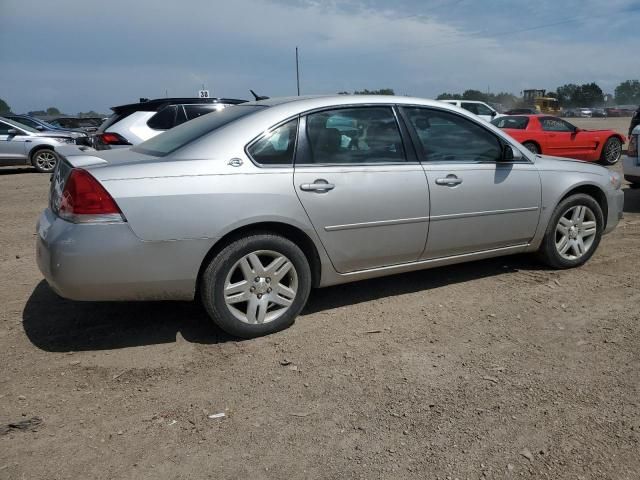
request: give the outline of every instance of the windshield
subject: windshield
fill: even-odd
[[[204,115],[175,127],[140,144],[131,150],[145,154],[163,157],[177,150],[211,132],[234,121],[267,107],[254,105],[246,106],[242,105],[238,105]]]
[[[39,131],[27,125],[15,120],[11,120],[14,126],[21,129],[31,133],[39,133]]]

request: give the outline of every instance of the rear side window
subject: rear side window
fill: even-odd
[[[506,117],[502,117],[495,119],[491,122],[494,125],[499,128],[505,129],[526,129],[529,122],[529,117],[524,117],[508,116]]]
[[[269,131],[256,141],[249,146],[247,150],[249,154],[256,163],[263,165],[292,165],[293,163],[298,125],[298,119],[294,119],[276,128]]]
[[[462,108],[473,113],[477,115],[479,114],[478,104],[472,103],[462,102],[461,105]]]
[[[150,128],[158,130],[167,130],[172,128],[175,126],[176,116],[176,111],[177,109],[175,105],[169,105],[158,112],[146,122]]]
[[[423,160],[429,162],[495,162],[501,160],[502,154],[502,145],[496,136],[472,120],[448,112],[418,107],[403,107],[403,112],[415,130],[423,148],[424,156]]]
[[[221,104],[203,104],[201,105],[196,104],[192,105],[183,105],[186,112],[187,119],[190,120],[209,113],[222,110],[225,106]]]
[[[163,157],[201,138],[211,132],[241,118],[261,110],[266,107],[254,105],[239,105],[233,108],[224,109],[224,110],[215,115],[206,115],[185,123],[152,138],[131,149],[139,153]]]
[[[392,163],[405,162],[406,158],[401,136],[396,119],[391,107],[358,107],[324,111],[311,114],[307,117],[306,130],[310,153],[309,158],[303,159],[301,163],[328,164],[351,164]]]

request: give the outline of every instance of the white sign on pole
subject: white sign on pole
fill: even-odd
[[[199,90],[198,98],[210,98],[209,91],[210,90]]]

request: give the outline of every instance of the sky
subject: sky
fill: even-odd
[[[637,41],[640,22],[640,0],[389,0],[183,0],[175,3],[156,0],[0,0],[0,96],[18,113],[54,106],[67,113],[92,110],[107,113],[110,107],[138,101],[139,97],[195,96],[204,83],[213,96],[249,99],[249,88],[262,95],[285,96],[296,94],[295,46],[300,50],[300,85],[302,94],[327,94],[364,89],[393,88],[396,93],[431,98],[443,92],[459,92],[469,89],[513,92],[517,95],[525,88],[553,89],[565,83],[597,83],[609,94],[623,80],[640,78]]]

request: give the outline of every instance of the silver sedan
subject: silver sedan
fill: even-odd
[[[534,155],[503,132],[466,111],[443,103],[415,98],[383,96],[340,96],[274,99],[244,104],[193,120],[130,149],[100,152],[63,159],[52,180],[50,205],[39,219],[37,250],[38,266],[53,289],[64,297],[77,300],[190,300],[199,295],[214,322],[232,335],[252,337],[275,332],[291,325],[306,303],[311,288],[516,253],[535,252],[552,268],[579,267],[595,253],[603,234],[612,231],[622,216],[621,176],[602,167],[578,161]]]

